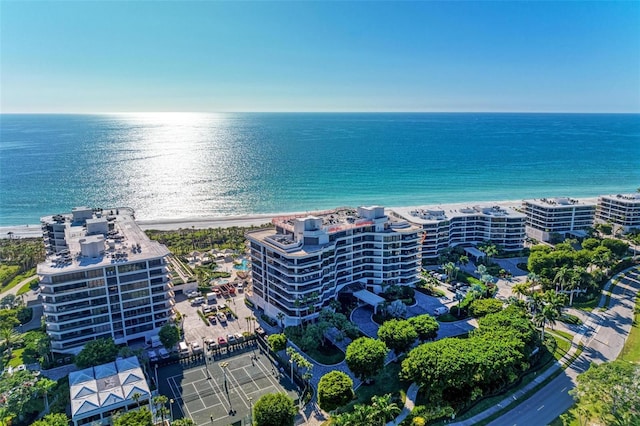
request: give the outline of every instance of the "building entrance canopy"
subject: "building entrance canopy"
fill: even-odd
[[[354,297],[358,298],[361,301],[374,307],[374,312],[377,313],[377,307],[381,304],[385,302],[385,299],[368,290],[360,290],[353,293]]]

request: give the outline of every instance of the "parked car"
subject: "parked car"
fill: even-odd
[[[191,345],[192,351],[194,355],[197,354],[201,353],[203,352],[203,348],[200,346],[198,342],[192,342]]]
[[[227,343],[226,339],[224,337],[220,336],[219,338],[218,336],[218,344],[221,345],[226,345]]]
[[[229,344],[233,344],[238,342],[237,341],[236,337],[232,334],[228,334],[227,336],[227,340]]]
[[[447,314],[449,311],[449,309],[447,307],[443,306],[442,307],[438,307],[434,309],[434,315],[438,316],[441,315]]]
[[[202,306],[202,310],[205,315],[209,313],[214,312],[214,310],[215,308],[211,306]]]
[[[212,325],[218,324],[217,323],[217,317],[216,315],[212,315],[208,317],[209,320]]]
[[[199,296],[199,297],[194,298],[191,302],[191,303],[193,306],[197,306],[200,305],[204,303],[204,298]]]
[[[227,318],[225,314],[221,312],[220,311],[217,315],[218,319],[219,320],[221,324],[226,324],[227,320]]]

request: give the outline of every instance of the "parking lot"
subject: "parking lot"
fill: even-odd
[[[200,345],[204,345],[204,340],[211,339],[217,340],[220,337],[227,339],[229,334],[233,335],[249,331],[253,331],[254,327],[258,327],[257,323],[252,320],[247,321],[247,318],[253,317],[253,312],[244,304],[244,293],[239,293],[234,297],[224,298],[218,297],[214,303],[208,304],[205,302],[199,305],[193,305],[191,301],[184,295],[176,295],[176,309],[182,314],[182,327],[184,331],[184,340],[188,343],[198,342]],[[237,315],[237,318],[230,316],[226,316],[226,323],[219,320],[214,325],[209,321],[205,322],[197,312],[211,305],[218,307],[227,307]]]

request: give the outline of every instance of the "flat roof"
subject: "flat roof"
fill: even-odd
[[[549,198],[526,199],[522,202],[546,208],[562,208],[574,206],[586,206],[595,208],[597,204],[597,198],[584,198],[580,199],[568,197],[553,197]]]
[[[391,210],[401,217],[411,222],[418,224],[432,224],[460,217],[468,217],[481,215],[487,217],[527,218],[525,215],[514,209],[521,206],[521,202],[515,201],[507,201],[505,202],[467,203],[462,203],[431,205],[412,207],[403,207],[391,208]]]
[[[360,300],[370,305],[375,307],[385,302],[385,299],[368,290],[363,289],[355,292],[354,291],[353,295]]]
[[[134,262],[163,257],[169,254],[169,250],[163,245],[148,238],[135,221],[132,210],[120,208],[121,209],[104,209],[100,212],[94,214],[93,218],[87,220],[87,222],[106,221],[113,223],[113,230],[104,236],[104,254],[97,258],[82,258],[80,240],[87,242],[99,240],[102,235],[87,235],[86,228],[83,223],[73,223],[71,214],[47,216],[40,219],[43,224],[57,223],[64,225],[65,241],[68,247],[68,253],[53,253],[48,255],[45,261],[38,265],[38,273],[50,275],[72,272],[86,268],[95,268]]]

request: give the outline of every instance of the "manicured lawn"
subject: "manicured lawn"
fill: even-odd
[[[38,281],[38,277],[33,277],[35,278],[31,281],[26,283],[16,292],[18,296],[26,293],[31,290],[35,286]]]
[[[574,300],[573,306],[574,308],[590,312],[595,308],[599,305],[598,304],[599,298],[597,297],[593,299],[588,301],[582,302],[575,302]]]
[[[573,334],[560,330],[552,330],[552,333],[556,334],[560,336],[564,337],[570,341],[574,338]]]
[[[636,296],[635,314],[633,324],[628,337],[619,358],[626,361],[636,363],[640,363],[640,297]]]
[[[23,280],[29,277],[34,276],[36,272],[35,268],[34,268],[24,273],[16,276],[8,283],[8,284],[0,289],[0,292],[4,293],[5,292],[11,289],[17,285]],[[0,268],[5,268],[2,272],[8,272],[7,268],[14,268],[13,266],[1,265],[0,264]],[[20,267],[14,267],[19,268]]]
[[[556,343],[556,347],[554,353],[554,357],[556,360],[560,360],[569,350],[571,346],[571,345],[570,341],[565,340],[565,339],[554,336]],[[554,333],[553,332],[549,332],[549,334],[553,335]]]
[[[383,370],[374,379],[374,383],[367,385],[362,385],[355,391],[357,399],[356,403],[360,404],[364,403],[369,404],[371,397],[375,395],[396,394],[402,389],[405,393],[410,383],[402,383],[399,378],[399,373],[401,369],[401,362],[396,363],[392,362],[385,366]]]
[[[565,313],[558,319],[562,322],[569,324],[578,325],[582,324],[582,322],[577,316]]]
[[[24,353],[24,348],[19,348],[21,349],[16,349],[12,351],[12,358],[9,362],[8,365],[12,367],[16,367],[21,364],[25,364],[22,358],[23,351]]]

